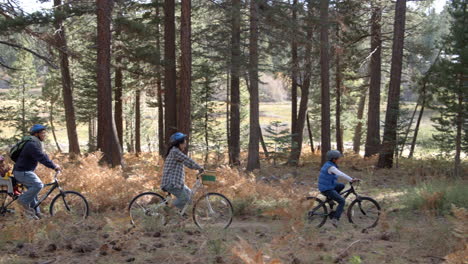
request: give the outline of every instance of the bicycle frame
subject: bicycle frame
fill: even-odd
[[[51,183],[46,184],[45,183],[44,188],[50,186],[52,187],[47,191],[48,192],[41,197],[33,208],[34,209],[35,209],[40,206],[40,205],[44,200],[48,198],[48,197],[54,190],[58,188],[61,194],[63,191],[59,184],[57,176],[58,176],[59,172],[57,171],[54,176],[54,181]],[[15,197],[6,205],[4,206],[7,207],[17,200],[19,196],[17,196]],[[64,200],[65,206],[66,204],[67,209],[69,209],[68,206]]]
[[[359,196],[356,192],[352,183],[350,183],[350,188],[349,188],[346,190],[345,190],[338,194],[342,195],[345,200],[346,200],[348,196],[352,194],[356,196],[356,198],[359,198]],[[329,203],[335,201],[327,196],[324,197],[326,197],[326,201],[325,199],[324,203]],[[330,203],[330,207],[333,208],[332,206]]]
[[[180,210],[179,214],[182,215],[184,214],[189,207],[190,206],[193,204],[193,199],[199,190],[205,190],[205,188],[200,179],[198,176],[202,174],[198,172],[196,181],[192,189],[192,194],[189,200],[185,205],[182,210]],[[168,191],[167,194],[163,204],[167,204],[173,199],[171,194]],[[208,203],[210,212],[211,211],[213,211],[211,207],[211,204]]]

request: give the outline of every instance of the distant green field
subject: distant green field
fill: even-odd
[[[278,103],[260,103],[260,123],[263,128],[274,121],[280,121],[286,124],[288,128],[290,127],[291,115],[291,102],[280,102]],[[144,106],[142,118],[143,123],[142,128],[142,146],[147,146],[149,140],[152,145],[157,143],[157,109]],[[418,142],[429,142],[432,138],[432,134],[435,130],[432,126],[430,118],[434,113],[432,110],[426,110],[423,119],[419,133]],[[218,102],[215,107],[217,113],[216,120],[220,122],[218,129],[223,132],[226,128],[225,121],[226,120],[225,113],[226,106],[224,102]],[[56,133],[59,142],[66,152],[67,135],[64,121],[56,124]],[[88,141],[88,124],[78,124],[78,135],[81,146],[85,148]],[[14,135],[16,128],[6,126],[4,122],[0,121],[1,131],[2,129],[1,138],[8,138]],[[345,145],[350,146],[354,133],[354,127],[350,127],[344,130],[344,137]],[[408,103],[403,106],[407,108],[412,112],[415,103]],[[385,121],[385,107],[381,108],[381,122]],[[248,125],[249,120],[247,115],[243,121],[243,125]],[[4,101],[5,104],[14,104],[14,101]],[[48,140],[52,142],[53,136],[49,134]],[[243,112],[248,113],[248,105],[246,109],[242,109]],[[334,133],[332,130],[332,143],[334,140]],[[356,114],[352,112],[347,114],[353,116]],[[317,127],[316,122],[311,125]],[[315,136],[316,144],[318,138]],[[381,128],[383,132],[383,124]],[[365,139],[363,136],[363,143]],[[416,121],[416,116],[414,122]]]

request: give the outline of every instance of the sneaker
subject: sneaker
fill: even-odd
[[[337,228],[339,224],[339,220],[335,218],[331,219],[331,222],[334,227]]]
[[[19,203],[21,206],[23,212],[22,212],[25,217],[29,219],[39,220],[40,218],[36,215],[36,211],[33,209],[28,205],[22,204],[20,201]]]
[[[42,219],[46,216],[40,212],[36,212],[36,216],[40,219]]]

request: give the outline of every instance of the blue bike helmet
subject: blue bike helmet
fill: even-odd
[[[32,126],[30,130],[30,134],[32,135],[36,133],[38,133],[42,131],[47,129],[47,127],[43,125],[39,124],[36,124]]]
[[[188,136],[180,132],[177,132],[173,134],[170,138],[170,144],[173,145],[171,144],[182,143],[186,138]]]

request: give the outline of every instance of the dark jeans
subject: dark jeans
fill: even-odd
[[[322,192],[322,194],[329,198],[330,198],[338,203],[338,208],[337,206],[335,213],[334,211],[333,217],[339,220],[341,215],[342,214],[345,203],[345,199],[339,194],[345,187],[345,185],[341,183],[337,183],[334,189],[333,190],[329,190]]]

